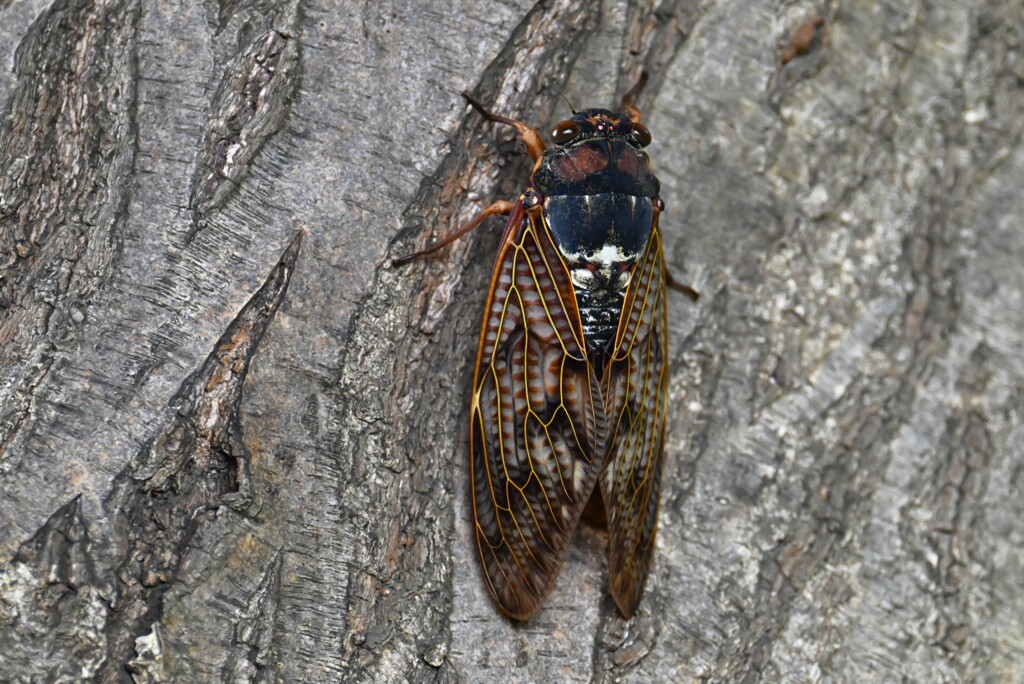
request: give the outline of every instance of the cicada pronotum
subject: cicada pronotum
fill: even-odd
[[[493,214],[508,214],[485,305],[470,407],[472,502],[476,541],[488,589],[503,612],[516,619],[530,618],[551,590],[587,502],[599,490],[608,523],[610,592],[623,615],[630,617],[637,607],[651,565],[664,454],[668,380],[666,289],[669,285],[657,219],[665,207],[645,149],[652,139],[634,102],[643,80],[622,99],[621,113],[589,108],[556,125],[548,148],[534,127],[491,113],[465,93],[466,98],[487,120],[514,126],[535,162],[530,185],[515,202],[497,201],[466,226],[429,249],[395,261],[400,264],[449,244]]]

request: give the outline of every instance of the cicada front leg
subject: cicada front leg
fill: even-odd
[[[500,200],[491,204],[469,222],[451,234],[439,240],[429,247],[392,260],[392,266],[401,266],[417,258],[431,254],[449,245],[478,227],[489,217],[495,215],[507,215],[513,212],[516,207],[516,201]],[[462,94],[473,108],[489,121],[509,125],[515,128],[526,147],[528,153],[535,162],[543,155],[545,148],[537,129],[517,120],[490,112],[478,101],[464,91]]]

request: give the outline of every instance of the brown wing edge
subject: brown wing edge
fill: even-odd
[[[486,299],[471,401],[470,441],[471,501],[474,531],[484,582],[501,613],[518,620],[530,619],[553,588],[584,507],[598,481],[607,443],[604,406],[599,381],[586,353],[579,316],[567,270],[552,241],[540,212],[527,213],[519,202],[508,219]],[[491,409],[498,424],[489,426],[482,405],[489,374],[497,373],[494,363],[484,355],[489,344],[493,354],[497,352],[497,334],[494,341],[487,341],[488,328],[495,322],[495,299],[501,277],[510,278],[502,319],[514,291],[522,308],[522,297],[515,289],[516,259],[524,254],[531,235],[537,247],[531,267],[538,290],[543,289],[536,272],[547,273],[552,287],[540,293],[550,321],[568,322],[569,329],[558,331],[564,353],[559,386],[560,408],[577,444],[593,454],[574,452],[567,438],[562,455],[571,455],[573,468],[586,465],[581,487],[570,495],[560,470],[559,478],[567,499],[559,509],[565,519],[560,522],[547,494],[544,500],[551,515],[538,517],[523,490],[519,492],[534,517],[525,521],[528,528],[532,522],[539,534],[523,529],[512,510],[509,483],[518,489],[508,476],[508,464],[503,455],[500,465],[506,478],[504,500],[509,506],[502,508],[492,480],[493,457],[487,455],[486,438],[501,440],[500,378],[495,377],[493,390],[499,399],[498,410]],[[483,527],[501,530],[503,510],[516,526],[507,539],[503,531],[498,546],[492,543]],[[524,440],[532,413],[521,416],[513,411],[513,421],[517,436]],[[564,404],[567,388],[576,388],[579,399],[575,420]],[[540,443],[555,456],[557,440],[545,429]],[[492,506],[481,511],[477,494],[491,501]],[[526,447],[531,473],[536,474],[533,458]],[[517,557],[515,546],[528,552]],[[544,491],[540,476],[536,476],[538,487]]]
[[[613,349],[605,371],[605,395],[608,402],[611,437],[606,469],[602,476],[601,491],[608,517],[609,535],[608,561],[610,594],[622,615],[628,619],[634,614],[642,596],[652,562],[656,534],[664,456],[668,379],[668,351],[666,285],[664,258],[660,233],[656,219],[645,258],[637,267],[638,272],[650,268],[650,279],[635,278],[627,295]],[[631,407],[625,399],[640,389],[630,385],[630,365],[637,357],[630,350],[644,349],[638,360],[643,366],[635,377],[646,377],[648,373],[656,372],[655,394],[645,406]],[[622,453],[626,446],[640,441],[639,450],[646,454],[647,464],[644,477],[632,493],[625,490],[633,478],[634,464],[623,462],[629,456]],[[626,380],[625,397],[618,400],[613,383]],[[644,330],[643,323],[648,305],[655,308],[649,312],[650,329]],[[623,431],[622,419],[630,419],[630,424]],[[640,529],[625,528],[631,522]]]

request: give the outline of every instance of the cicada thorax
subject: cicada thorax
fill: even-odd
[[[642,148],[649,138],[636,133],[647,130],[634,126],[627,116],[596,109],[579,113],[561,128],[567,135],[575,125],[575,136],[559,146],[548,149],[539,160],[532,177],[533,191],[543,203],[544,217],[551,235],[568,269],[574,288],[583,332],[588,349],[599,358],[615,336],[625,298],[638,258],[643,254],[651,235],[656,211],[660,210],[659,183]]]

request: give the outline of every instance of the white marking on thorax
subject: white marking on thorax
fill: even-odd
[[[609,243],[605,243],[597,250],[588,254],[562,252],[570,268],[570,276],[575,286],[584,289],[596,289],[602,282],[612,284],[612,289],[619,290],[625,289],[629,282],[631,274],[629,270],[620,273],[619,268],[622,263],[633,261],[637,255],[626,251],[619,245]]]

